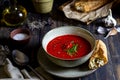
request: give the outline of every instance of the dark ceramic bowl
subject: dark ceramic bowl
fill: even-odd
[[[29,30],[28,29],[20,28],[16,28],[18,29],[14,29],[10,34],[10,38],[12,39],[13,43],[20,44],[24,44],[28,43],[31,37],[31,34]]]

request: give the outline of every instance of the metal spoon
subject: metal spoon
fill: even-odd
[[[39,75],[31,66],[27,64],[29,62],[29,58],[22,52],[18,50],[13,50],[12,53],[13,60],[17,63],[16,64],[23,66],[26,66],[31,69],[34,74],[41,80],[43,79],[42,76]]]

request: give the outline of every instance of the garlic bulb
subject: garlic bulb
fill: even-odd
[[[109,15],[103,20],[104,22],[106,27],[113,27],[117,25],[117,21],[113,18],[111,9],[109,9]]]

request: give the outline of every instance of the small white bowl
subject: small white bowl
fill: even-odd
[[[95,46],[95,39],[93,35],[92,36],[92,32],[91,34],[88,30],[78,27],[72,26],[63,26],[61,27],[55,28],[46,33],[44,37],[43,38],[42,42],[42,46],[45,51],[48,58],[54,63],[60,66],[65,67],[74,67],[82,64],[86,62],[91,56],[94,50]],[[76,35],[81,37],[85,39],[89,42],[91,46],[91,50],[89,54],[88,52],[88,54],[84,56],[73,60],[72,58],[72,60],[68,60],[57,58],[49,54],[46,49],[49,42],[53,39],[59,36],[66,35],[68,34],[75,35]]]

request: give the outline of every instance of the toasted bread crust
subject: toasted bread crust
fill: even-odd
[[[109,2],[111,1],[109,0],[75,0],[73,6],[74,4],[74,8],[78,11],[85,12],[89,12],[97,9],[103,6]]]

